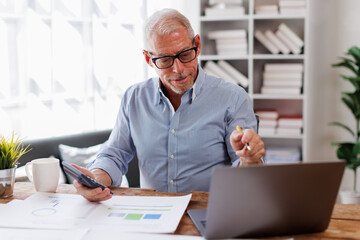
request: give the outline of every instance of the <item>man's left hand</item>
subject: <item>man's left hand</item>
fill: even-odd
[[[237,156],[241,158],[239,165],[245,165],[262,164],[261,156],[262,158],[265,153],[264,143],[259,135],[255,133],[253,129],[246,129],[242,132],[235,130],[233,131],[230,137],[230,142],[232,147],[235,151]],[[250,148],[250,150],[247,148],[246,143]]]

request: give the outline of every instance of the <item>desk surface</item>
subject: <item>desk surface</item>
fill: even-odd
[[[324,232],[318,233],[289,236],[295,239],[360,239],[360,205],[352,205],[336,204],[334,209],[328,229]],[[149,189],[123,188],[111,188],[115,195],[142,196],[176,196],[183,195],[185,194],[173,193],[164,193]],[[20,182],[15,183],[14,194],[12,197],[5,199],[0,199],[0,203],[6,203],[14,199],[25,199],[32,194],[35,193],[35,189],[31,183],[25,183]],[[200,235],[189,216],[185,213],[180,222],[175,234],[200,236]],[[187,209],[199,209],[207,207],[208,196],[208,192],[192,192],[192,197]],[[57,192],[62,193],[76,193],[75,189],[72,185],[62,184],[58,187]]]

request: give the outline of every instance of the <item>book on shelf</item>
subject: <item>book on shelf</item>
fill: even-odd
[[[278,125],[279,127],[292,128],[292,127],[299,128],[303,127],[303,120],[302,116],[285,116],[287,117],[281,116],[278,120]]]
[[[305,15],[306,6],[306,2],[303,0],[297,0],[295,1],[291,0],[280,0],[279,3],[280,14],[285,15]]]
[[[285,34],[284,34],[278,30],[275,33],[275,34],[279,39],[280,40],[288,47],[293,54],[297,55],[301,53],[301,48],[297,47],[291,40],[287,38]]]
[[[266,36],[268,40],[272,42],[283,54],[288,54],[290,53],[290,49],[274,34],[271,30],[266,30],[264,35]]]
[[[272,4],[270,5],[261,5],[255,6],[255,14],[259,14],[258,15],[262,14],[277,15],[279,13],[278,9],[278,5]]]
[[[301,135],[301,128],[289,127],[282,127],[278,126],[276,129],[276,134],[279,135]]]
[[[247,44],[236,43],[230,44],[220,44],[216,39],[216,46],[217,50],[221,49],[228,50],[226,49],[235,50],[241,50],[246,51],[247,49]]]
[[[275,79],[264,79],[263,82],[263,86],[268,87],[279,87],[283,86],[284,87],[302,87],[302,82],[300,78],[300,80],[282,79],[279,80]]]
[[[276,134],[276,128],[274,127],[263,127],[260,125],[259,124],[258,134],[261,136],[272,136]]]
[[[208,3],[211,6],[219,4],[226,4],[237,5],[241,5],[243,4],[243,0],[209,0]]]
[[[271,41],[266,38],[266,37],[261,31],[257,30],[255,32],[255,38],[267,49],[273,54],[278,54],[280,51],[280,49],[275,46]]]
[[[245,8],[242,6],[232,6],[234,7],[218,8],[213,8],[211,7],[205,8],[205,16],[238,16],[245,15]]]
[[[287,8],[283,7],[281,8],[280,9],[280,14],[283,15],[305,15],[305,7],[304,9],[292,8]]]
[[[237,54],[238,55],[242,56],[243,55],[247,55],[247,45],[239,44],[234,45],[236,44],[221,45],[216,43],[216,50],[217,54],[222,54],[229,55],[233,56]]]
[[[264,118],[260,118],[259,121],[259,128],[275,128],[277,125],[277,119],[270,119]]]
[[[277,79],[275,80],[282,79],[298,79],[302,80],[302,77],[303,73],[301,72],[294,72],[296,71],[288,72],[284,72],[286,71],[280,72],[270,72],[264,71],[263,74],[263,79]]]
[[[279,86],[275,87],[269,86],[262,86],[261,89],[261,93],[264,94],[291,94],[300,95],[301,93],[301,87],[291,87]]]
[[[284,23],[282,23],[278,26],[278,30],[281,32],[292,42],[299,48],[302,48],[304,45],[304,41],[295,33]]]
[[[237,69],[227,62],[223,60],[219,60],[218,63],[219,66],[221,67],[235,79],[239,84],[245,88],[247,87],[249,83],[248,78],[239,71]]]
[[[279,113],[275,110],[263,110],[257,109],[259,110],[255,110],[255,113],[259,116],[260,120],[265,119],[277,119],[279,117]]]
[[[238,57],[245,56],[243,57],[247,56],[247,50],[237,50],[225,49],[221,49],[216,53],[219,55],[223,55],[227,57]]]
[[[238,29],[236,30],[225,30],[209,31],[207,35],[209,39],[218,39],[235,38],[246,38],[247,35],[246,30],[242,29]]]
[[[237,44],[242,45],[246,45],[247,47],[247,41],[246,37],[242,37],[240,38],[221,38],[215,39],[217,45],[233,45]]]
[[[282,7],[290,7],[305,8],[306,6],[306,4],[305,0],[279,0],[279,5],[280,9]]]
[[[264,66],[264,71],[269,72],[293,72],[291,71],[298,72],[303,72],[304,68],[304,67],[303,63],[265,63]]]
[[[204,71],[221,78],[225,80],[233,83],[237,85],[240,83],[224,70],[219,65],[212,61],[207,61],[204,67]]]

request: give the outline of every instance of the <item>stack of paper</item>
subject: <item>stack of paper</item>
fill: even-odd
[[[302,83],[303,75],[303,63],[266,63],[264,68],[263,77],[263,84],[261,88],[261,94],[301,94]]]
[[[92,232],[100,231],[104,233],[117,232],[119,235],[121,231],[132,232],[159,233],[173,233],[177,227],[191,198],[191,194],[183,196],[166,197],[124,196],[114,196],[109,200],[97,203],[87,201],[82,196],[74,194],[42,193],[37,192],[28,198],[15,206],[6,204],[1,206],[0,225],[1,228],[16,228],[66,230],[87,228]],[[25,239],[34,239],[29,237]],[[80,236],[83,231],[78,234]]]
[[[229,55],[238,57],[239,56],[243,56],[247,55],[247,34],[246,30],[242,29],[239,29],[235,30],[229,30],[209,31],[208,34],[208,38],[214,40],[215,40],[216,48],[218,54],[223,55]]]
[[[279,4],[280,12],[282,15],[303,15],[305,14],[306,4],[305,0],[279,0]]]
[[[209,7],[205,7],[205,16],[232,16],[236,17],[238,16],[245,15],[245,9],[243,5],[243,0],[209,0]]]
[[[273,54],[280,54],[278,53],[287,54],[291,53],[296,54],[300,54],[303,46],[304,46],[304,41],[293,31],[284,23],[281,23],[278,27],[277,31],[274,33],[271,29],[267,29],[264,33],[259,30],[255,30],[255,38],[268,50]]]
[[[207,61],[204,67],[204,71],[210,74],[221,78],[225,80],[233,83],[237,85],[240,84],[245,89],[248,85],[248,80],[246,76],[245,76],[238,70],[226,61],[222,60],[220,60],[216,63],[212,61]]]
[[[301,153],[300,148],[296,147],[268,147],[265,154],[264,159],[266,164],[276,164],[291,163],[295,163],[300,162],[301,158]]]

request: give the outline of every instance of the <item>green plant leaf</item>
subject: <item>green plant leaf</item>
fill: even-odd
[[[330,122],[332,123],[328,123],[330,124],[328,125],[339,126],[343,128],[348,131],[351,135],[355,137],[355,134],[353,130],[349,127],[344,124],[343,124],[339,122]],[[336,146],[338,145],[337,143]]]
[[[348,50],[347,54],[352,56],[356,61],[359,66],[360,60],[360,49],[356,46],[354,46],[352,47]]]
[[[29,149],[29,145],[25,147],[22,145],[22,141],[17,138],[16,139],[13,133],[12,136],[10,140],[6,140],[4,136],[0,136],[0,169],[9,169],[15,167],[17,162],[21,156],[25,154],[32,149]]]
[[[350,70],[356,74],[354,75],[358,75],[358,72],[356,68],[355,69],[356,64],[355,62],[351,60],[346,58],[342,58],[343,60],[344,61],[331,65],[334,67],[344,67]]]
[[[360,88],[360,76],[356,77],[351,77],[343,75],[341,75],[342,78],[349,81],[356,89],[356,90]]]
[[[355,144],[354,143],[350,143],[346,142],[347,143],[340,143],[336,153],[338,158],[341,159],[345,160],[349,163],[351,158],[353,158],[353,148]]]
[[[350,110],[353,114],[356,110],[355,106],[352,101],[351,98],[346,97],[342,97],[342,100],[345,104]]]
[[[351,101],[351,110],[356,119],[360,119],[360,91],[358,90],[354,91],[356,92],[343,92],[343,95],[346,96],[347,96],[347,100]]]
[[[347,163],[347,167],[354,170],[358,167],[360,166],[360,158],[358,158],[358,156],[360,153],[360,142],[356,143],[346,142],[342,143],[339,143],[338,146],[339,146],[336,153],[338,158],[341,159],[345,160]]]

